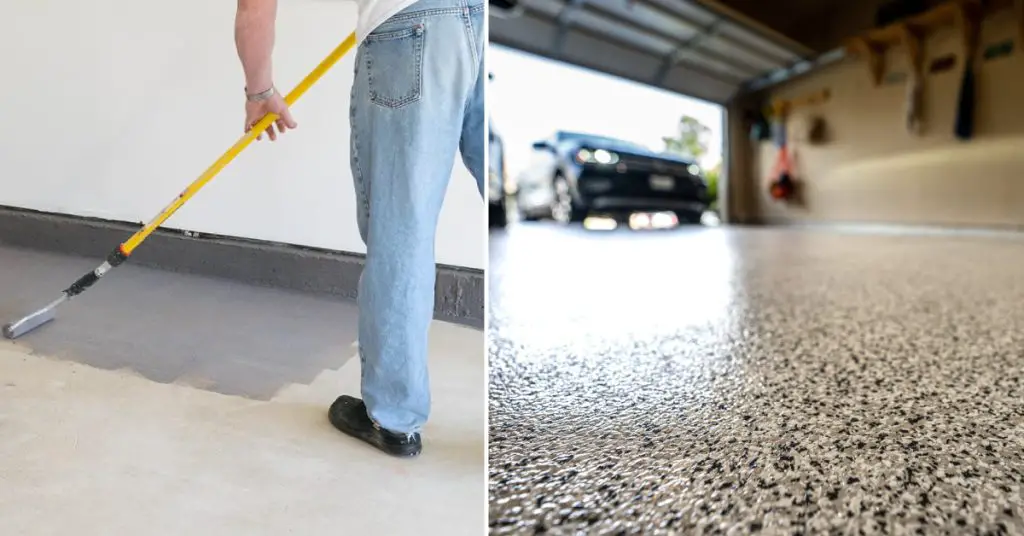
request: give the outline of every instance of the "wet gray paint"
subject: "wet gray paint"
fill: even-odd
[[[1024,241],[1020,237],[930,236],[768,229],[689,229],[665,233],[586,233],[581,230],[527,225],[492,235],[490,264],[489,519],[492,534],[1022,534],[1024,510]]]
[[[231,238],[186,236],[181,232],[160,230],[149,238],[132,257],[131,264],[138,266],[149,266],[173,271],[225,278],[249,284],[350,298],[355,298],[364,260],[362,255]],[[101,258],[137,230],[138,226],[106,221],[0,207],[0,243],[67,254]],[[439,265],[435,288],[435,317],[476,327],[483,327],[484,284],[482,271]]]
[[[183,383],[226,394],[267,400],[289,383],[308,384],[325,369],[338,369],[357,352],[353,345],[357,338],[357,310],[354,304],[344,300],[277,289],[256,287],[226,280],[168,272],[127,264],[113,271],[84,294],[60,308],[56,321],[16,341],[39,354],[70,360],[105,369],[127,369],[154,381]],[[0,317],[6,322],[33,311],[58,295],[62,289],[97,264],[97,260],[0,247]]]

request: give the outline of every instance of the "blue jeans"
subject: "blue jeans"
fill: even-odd
[[[428,331],[433,318],[435,279],[435,236],[438,219],[457,153],[461,150],[463,160],[483,194],[485,142],[483,40],[484,4],[482,0],[421,0],[380,25],[359,45],[351,98],[351,165],[356,192],[359,230],[367,249],[366,263],[359,282],[359,351],[362,369],[362,397],[375,424],[394,433],[418,432],[428,418],[431,400],[427,363]],[[483,226],[482,203],[480,219],[465,222],[467,229]]]

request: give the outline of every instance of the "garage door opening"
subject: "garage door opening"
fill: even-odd
[[[579,225],[591,230],[627,227],[635,230],[672,228],[682,224],[715,223],[716,194],[722,168],[724,115],[723,106],[498,45],[491,45],[488,65],[492,75],[488,95],[491,124],[491,164],[502,183],[492,195],[493,222],[497,228],[505,223],[532,222]]]

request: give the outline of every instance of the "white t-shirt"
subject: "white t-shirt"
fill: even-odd
[[[357,43],[361,43],[367,35],[373,31],[380,25],[404,9],[415,3],[418,0],[357,0],[359,11],[359,18],[356,33]]]

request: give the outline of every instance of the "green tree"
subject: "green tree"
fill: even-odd
[[[677,131],[674,137],[663,137],[665,152],[674,154],[697,161],[704,157],[707,153],[711,135],[711,129],[695,118],[684,114],[677,123]]]
[[[708,188],[708,195],[711,200],[710,210],[717,212],[718,210],[718,189],[722,163],[719,163],[705,172]]]

